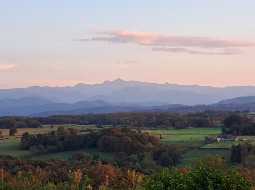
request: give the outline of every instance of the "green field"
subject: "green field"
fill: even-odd
[[[209,144],[207,144],[201,147],[201,148],[206,149],[230,149],[232,146],[233,145],[239,142],[228,141],[224,141],[226,142],[216,142]]]
[[[95,156],[105,161],[112,161],[113,159],[112,155],[108,153],[104,153],[89,149],[87,150],[67,151],[66,152],[52,153],[40,155],[33,154],[33,153],[27,150],[21,150],[20,147],[20,140],[14,137],[13,137],[0,142],[0,155],[5,156],[11,156],[19,158],[31,159],[36,160],[46,160],[53,159],[66,160],[71,158],[72,156],[73,155],[79,153],[86,153],[92,156]]]
[[[16,157],[21,158],[34,158],[32,157],[46,159],[49,157],[49,159],[53,159],[55,154],[43,155],[39,156],[35,156],[29,151],[20,149],[20,137],[21,137],[23,133],[27,132],[31,134],[40,134],[47,133],[51,131],[55,131],[60,126],[62,126],[66,128],[74,128],[85,131],[90,129],[95,130],[100,130],[94,125],[73,125],[68,124],[64,125],[45,125],[41,128],[26,128],[18,129],[16,135],[16,137],[9,137],[8,132],[9,134],[9,129],[1,129],[2,133],[5,138],[4,140],[0,140],[0,155],[4,155]],[[62,159],[69,158],[72,154],[72,152],[65,152],[63,153],[57,153],[56,155],[56,159],[57,159],[62,155],[63,155]],[[71,154],[70,155],[70,156],[67,155]],[[104,126],[107,127],[109,126]]]
[[[30,151],[22,150],[20,148],[19,144],[20,140],[14,137],[4,140],[1,140],[0,143],[0,155],[6,155],[16,157],[25,157],[30,155],[31,154]]]
[[[230,154],[230,150],[224,149],[195,149],[187,152],[183,155],[183,159],[181,165],[181,166],[185,165],[186,166],[190,166],[195,162],[198,160],[212,156],[217,156],[224,157],[228,162]]]
[[[26,132],[27,132],[31,134],[40,134],[49,133],[49,132],[57,130],[57,128],[61,126],[61,127],[68,128],[74,128],[80,130],[98,130],[102,128],[98,128],[94,125],[78,125],[66,124],[64,125],[43,125],[43,127],[39,128],[23,128],[17,129],[17,131],[16,136],[19,137]],[[9,129],[0,129],[1,132],[4,137],[9,137]],[[105,128],[110,126],[103,126]]]
[[[142,132],[147,132],[151,134],[160,137],[161,135],[161,142],[169,144],[179,144],[190,148],[188,150],[183,156],[183,161],[182,165],[190,165],[196,160],[210,156],[220,155],[228,159],[230,150],[229,150],[234,142],[216,142],[209,144],[204,144],[205,137],[215,137],[221,133],[221,128],[189,128],[187,129],[165,129],[145,130]],[[113,159],[112,155],[108,153],[104,153],[93,150],[88,150],[70,151],[57,153],[53,153],[41,155],[35,155],[29,151],[25,151],[20,149],[19,145],[20,139],[18,138],[12,137],[7,139],[0,141],[0,155],[8,155],[16,157],[23,158],[39,160],[58,159],[65,160],[70,158],[73,154],[80,153],[87,153],[92,156],[95,156],[103,160],[108,161],[112,161]],[[19,135],[22,133],[27,132],[35,134],[41,133],[45,133],[56,129],[60,126],[53,126],[47,125],[42,128],[36,129],[22,129],[18,131]],[[64,125],[64,127],[73,127],[82,130],[83,132],[89,129],[96,130],[100,129],[92,125],[85,126],[79,125]],[[254,136],[252,139],[255,140]]]
[[[146,132],[150,132],[149,133],[160,137],[161,135],[161,140],[163,143],[174,144],[180,144],[188,147],[192,147],[183,155],[183,159],[181,165],[181,166],[185,165],[186,166],[192,165],[197,160],[205,158],[209,156],[219,156],[224,157],[227,161],[229,158],[230,150],[226,149],[220,149],[220,147],[226,147],[230,148],[232,146],[232,142],[229,142],[229,144],[219,143],[216,144],[214,143],[206,145],[204,143],[205,137],[215,137],[220,134],[221,134],[221,129],[219,128],[191,128],[187,129],[177,129],[155,130],[146,130]]]
[[[176,144],[201,144],[204,140],[206,136],[210,137],[219,135],[221,133],[221,129],[219,128],[190,128],[186,129],[177,129],[153,130],[145,130],[145,132],[149,132],[149,133],[160,137],[161,135],[161,141],[165,143]]]

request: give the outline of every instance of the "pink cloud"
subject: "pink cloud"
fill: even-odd
[[[150,33],[146,33],[123,31],[113,31],[109,32],[96,33],[98,34],[96,36],[89,39],[80,39],[80,41],[93,41],[117,43],[130,43],[145,46],[152,46],[154,50],[161,51],[170,51],[174,53],[178,53],[203,54],[218,54],[227,55],[238,54],[241,52],[240,48],[244,48],[251,47],[255,46],[255,42],[249,42],[234,40],[219,39],[206,37],[184,36],[170,35],[166,35]],[[205,49],[201,51],[195,50],[196,48]],[[213,49],[221,49],[217,51],[211,51]]]
[[[0,64],[0,71],[3,71],[10,70],[16,67],[16,65],[14,64]]]

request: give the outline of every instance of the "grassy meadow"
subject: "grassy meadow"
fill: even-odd
[[[221,129],[219,128],[190,128],[186,129],[180,129],[150,130],[145,130],[148,132],[159,137],[161,137],[161,141],[164,143],[180,145],[187,146],[191,148],[183,155],[183,159],[181,165],[183,165],[187,166],[191,165],[196,161],[200,159],[205,158],[209,156],[220,156],[224,157],[228,160],[229,159],[230,149],[232,145],[233,142],[227,142],[230,143],[226,145],[225,142],[214,143],[210,144],[204,144],[205,137],[216,137],[216,136],[221,134]],[[223,146],[227,148],[223,149],[222,148]]]
[[[176,144],[190,144],[188,145],[196,144],[202,144],[206,136],[209,137],[216,136],[220,134],[221,133],[221,129],[219,128],[189,128],[187,129],[176,129],[152,130],[145,130],[145,132],[149,132],[149,133],[157,136],[161,138],[161,141],[165,143]]]

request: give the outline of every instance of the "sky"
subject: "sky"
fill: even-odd
[[[122,79],[162,83],[170,83],[190,85],[230,86],[245,85],[255,85],[255,1],[249,0],[156,0],[109,0],[105,1],[99,0],[45,0],[41,1],[29,0],[10,0],[1,2],[0,7],[0,88],[11,88],[33,86],[68,86],[80,83],[100,83],[106,80]]]

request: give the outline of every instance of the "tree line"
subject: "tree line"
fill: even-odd
[[[42,126],[41,122],[34,118],[26,117],[4,117],[0,118],[0,129],[9,129],[26,128],[38,128]]]
[[[114,127],[118,127],[145,128],[174,128],[178,129],[187,128],[203,128],[220,127],[223,125],[224,119],[231,115],[231,112],[213,112],[183,113],[153,112],[147,112],[141,113],[132,112],[130,113],[120,113],[98,114],[74,115],[65,115],[42,117],[0,117],[0,128],[37,128],[43,125],[71,124],[84,125],[95,125],[99,127],[105,125],[110,125]]]
[[[43,125],[71,124],[84,125],[96,125],[99,127],[105,125],[110,125],[114,127],[118,127],[145,128],[174,128],[179,129],[183,128],[220,127],[224,126],[224,133],[249,134],[250,132],[255,133],[254,126],[254,122],[247,117],[247,113],[243,112],[214,112],[182,113],[154,112],[150,112],[140,113],[133,112],[129,113],[120,113],[98,114],[74,115],[65,115],[42,117],[0,117],[0,128],[37,128]]]
[[[255,135],[255,124],[254,120],[249,118],[245,115],[237,114],[232,114],[225,118],[223,122],[223,133],[225,134],[229,134],[237,136],[246,135]]]
[[[151,112],[139,113],[133,112],[131,113],[121,113],[99,114],[76,115],[52,116],[40,118],[35,118],[39,121],[44,124],[76,124],[83,125],[94,124],[98,126],[104,125],[121,126],[135,127],[139,128],[148,127],[153,128],[157,127],[166,128],[185,128],[192,127],[196,128],[207,127],[216,127],[225,115],[225,113],[219,113],[209,112],[189,114],[183,114],[163,112]]]

